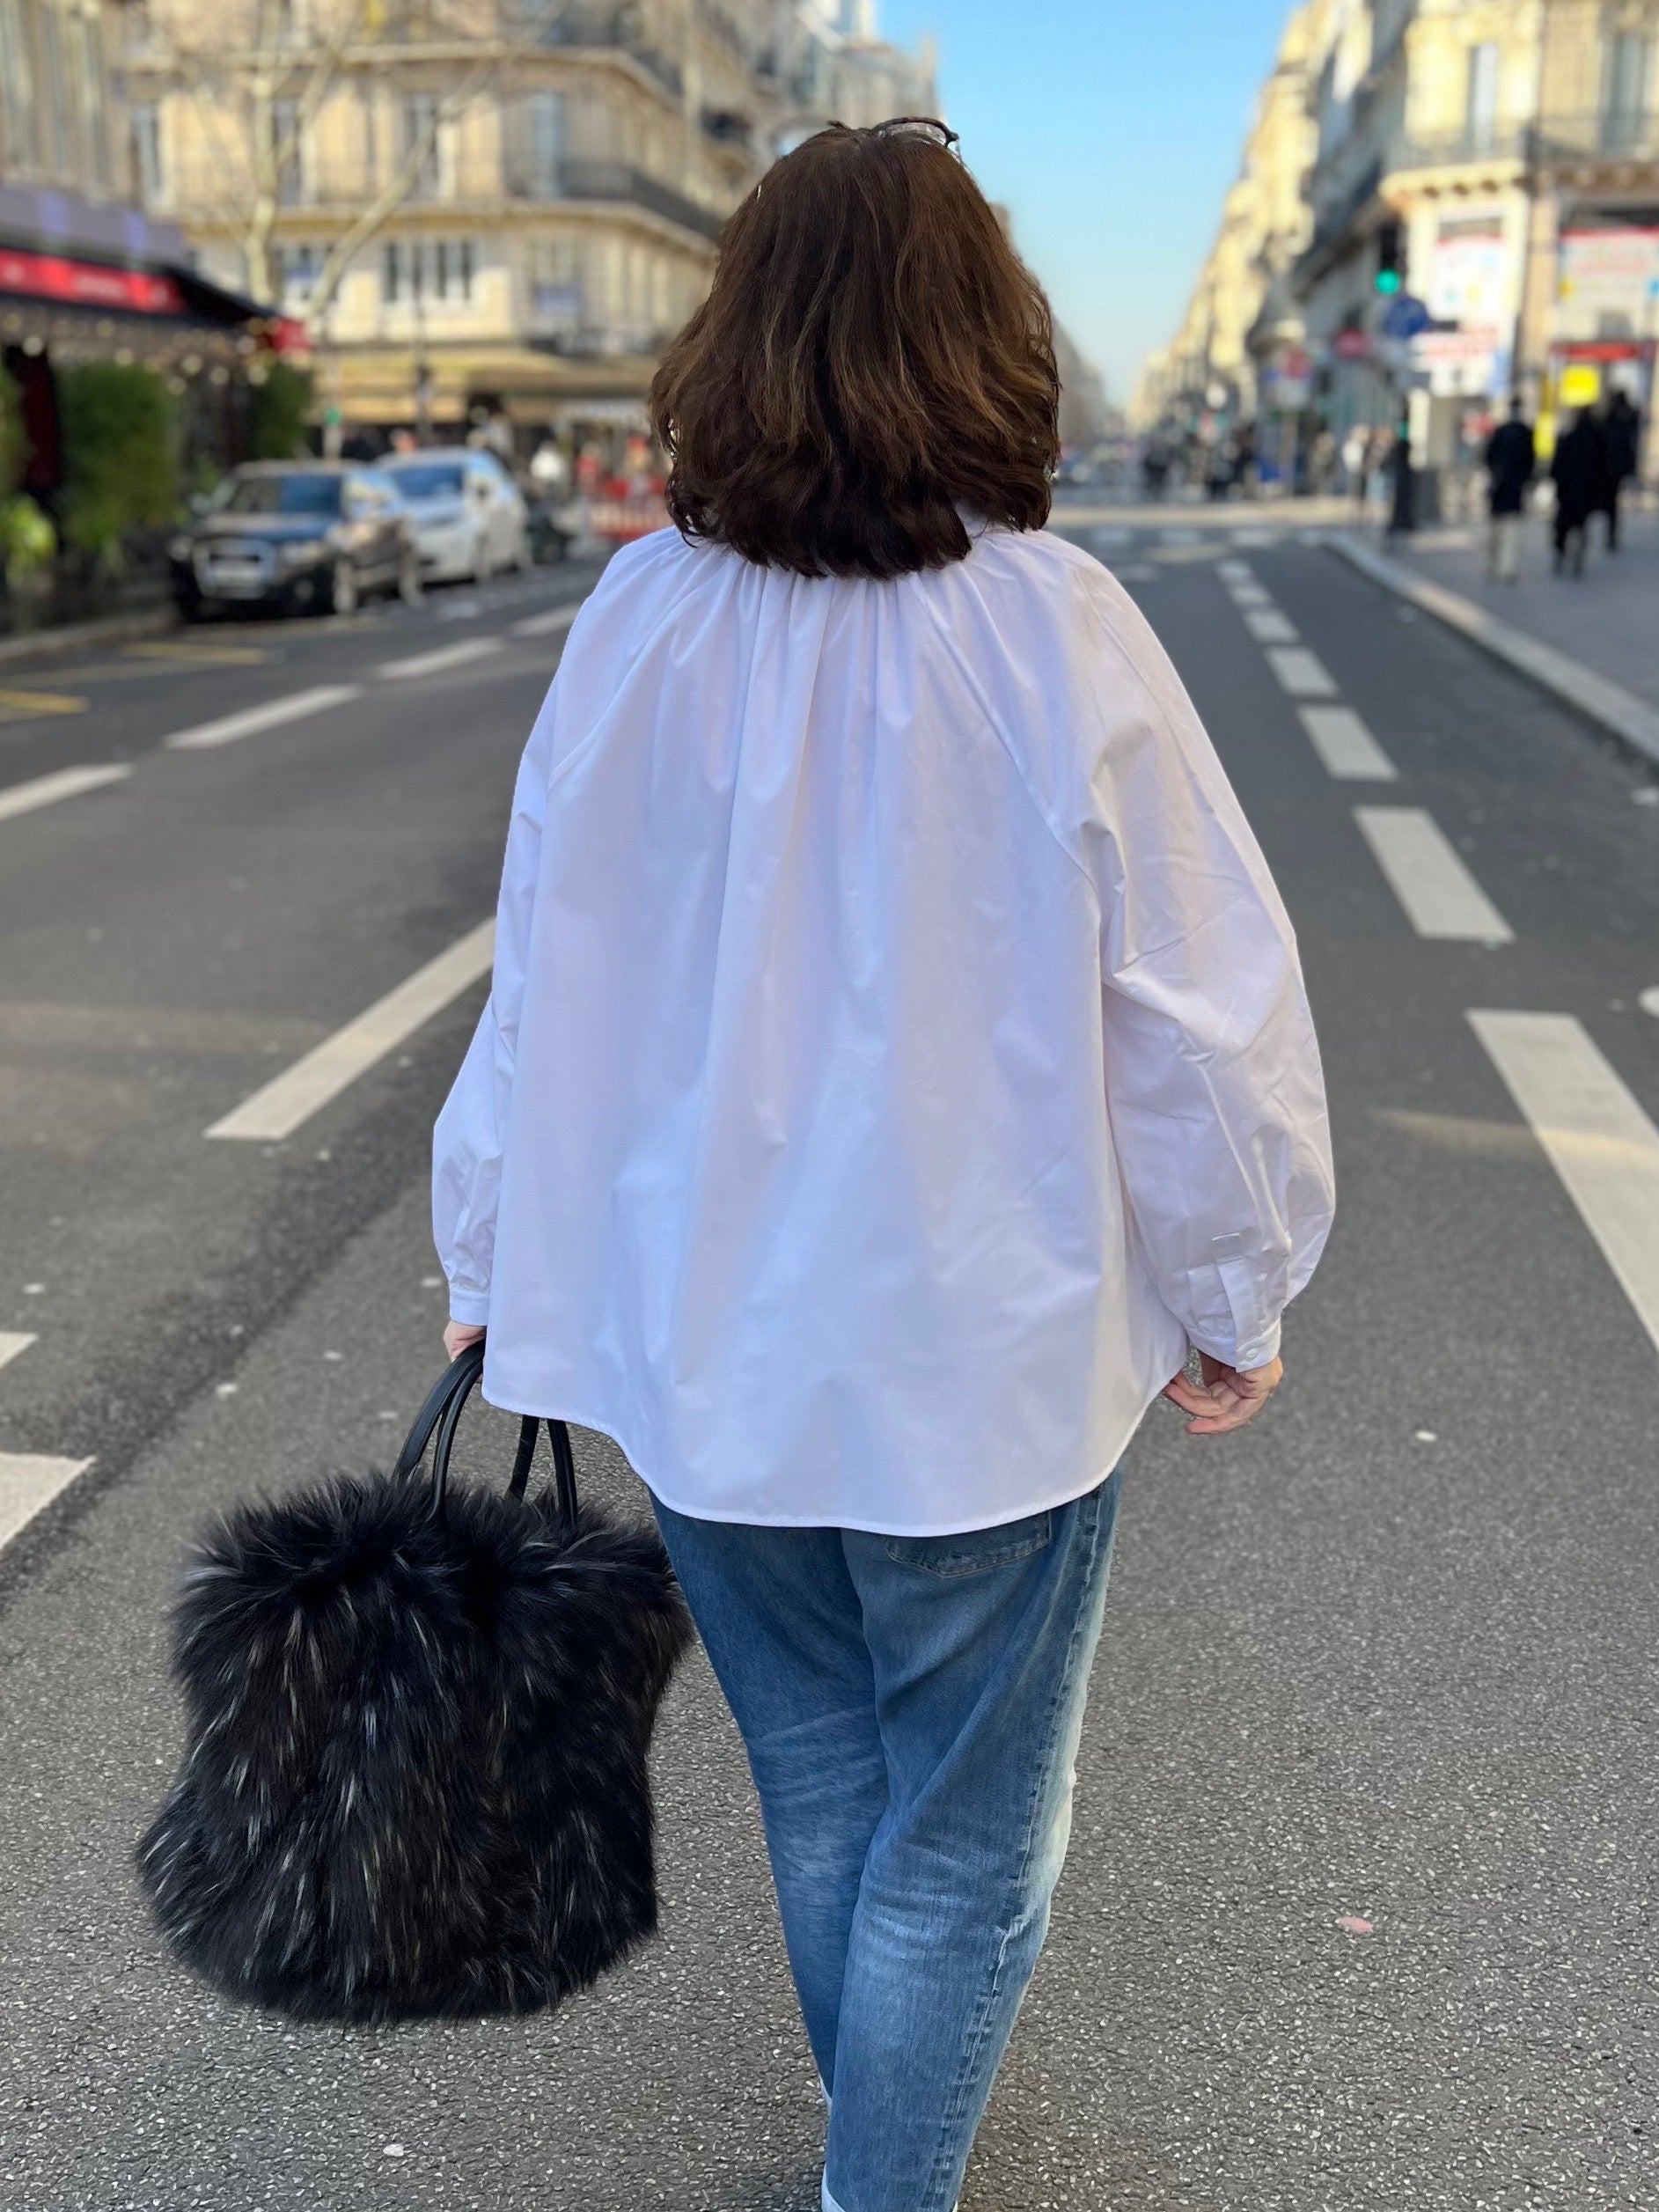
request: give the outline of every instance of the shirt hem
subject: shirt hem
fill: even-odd
[[[606,1437],[621,1451],[632,1469],[654,1498],[684,1518],[730,1525],[806,1529],[833,1527],[876,1535],[914,1539],[970,1534],[1070,1504],[1099,1487],[1115,1471],[1164,1385],[1157,1385],[1098,1468],[1084,1476],[1069,1478],[1059,1489],[1000,1502],[995,1510],[977,1518],[915,1525],[830,1516],[723,1511],[679,1501],[646,1471],[638,1453],[612,1420],[601,1418],[569,1400],[534,1405],[512,1402],[525,1393],[500,1396],[492,1389],[487,1368],[483,1384],[483,1397],[500,1410],[571,1422]]]

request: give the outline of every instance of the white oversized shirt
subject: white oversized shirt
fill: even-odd
[[[492,996],[435,1135],[434,1220],[455,1319],[488,1325],[485,1395],[504,1408],[571,1419],[612,1436],[658,1496],[694,1518],[926,1534],[986,1527],[1071,1500],[1103,1480],[1192,1345],[1245,1366],[1275,1355],[1281,1310],[1312,1273],[1332,1217],[1332,1179],[1320,1066],[1290,926],[1254,838],[1175,672],[1135,606],[1102,566],[1054,535],[989,529],[960,563],[892,581],[804,579],[661,531],[617,555],[576,620],[518,773],[501,893]]]

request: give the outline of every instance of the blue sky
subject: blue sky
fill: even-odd
[[[1105,369],[1114,397],[1125,399],[1143,354],[1170,335],[1218,218],[1222,194],[1236,173],[1253,96],[1270,64],[1290,0],[881,0],[882,33],[905,43],[930,30],[940,46],[942,97],[968,161],[989,195],[1011,208],[1021,249],[1049,288],[1058,312],[1085,351]]]

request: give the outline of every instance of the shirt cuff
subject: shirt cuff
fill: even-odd
[[[451,1287],[449,1298],[449,1315],[451,1321],[468,1326],[487,1326],[489,1319],[489,1294],[467,1292]]]
[[[1267,1327],[1259,1329],[1240,1345],[1217,1335],[1188,1332],[1189,1342],[1199,1350],[1229,1366],[1244,1371],[1263,1367],[1280,1356],[1281,1325],[1276,1320]]]

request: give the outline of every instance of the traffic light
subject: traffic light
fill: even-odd
[[[1383,225],[1377,239],[1377,265],[1374,279],[1374,289],[1380,295],[1390,296],[1398,294],[1403,288],[1405,275],[1405,241],[1403,227],[1398,221]]]

